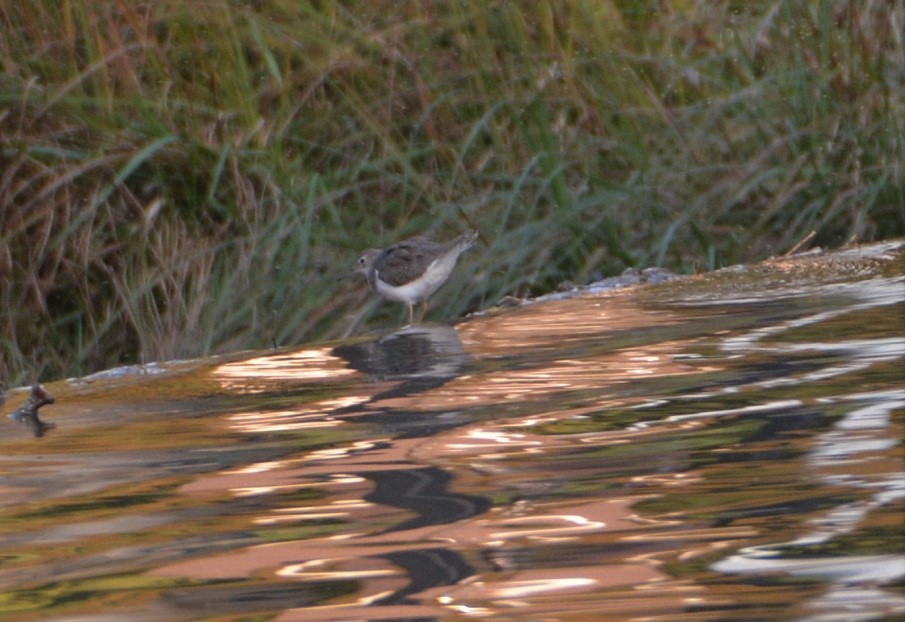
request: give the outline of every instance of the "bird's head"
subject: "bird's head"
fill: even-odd
[[[353,269],[353,273],[361,274],[367,277],[375,261],[382,251],[378,249],[367,249],[356,260]]]

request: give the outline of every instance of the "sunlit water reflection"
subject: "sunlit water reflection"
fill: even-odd
[[[4,417],[0,457],[0,620],[198,620],[598,619],[702,620],[733,619],[859,620],[905,616],[905,467],[901,447],[905,417],[905,246],[888,244],[831,254],[785,259],[676,282],[541,302],[472,318],[454,327],[427,325],[337,344],[158,366],[47,386],[58,400],[41,413],[58,426],[38,440]],[[9,411],[25,396],[10,394]]]

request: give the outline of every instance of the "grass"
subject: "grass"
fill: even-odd
[[[758,259],[789,249],[813,230],[824,247],[905,234],[904,0],[858,3],[840,0],[680,1],[581,1],[404,3],[234,2],[35,1],[0,5],[0,381],[14,384],[90,372],[118,364],[178,358],[341,335],[369,295],[341,279],[359,250],[424,232],[442,239],[477,225],[487,245],[464,257],[457,278],[438,293],[431,318],[452,317],[493,303],[504,295],[546,292],[563,280],[580,281],[635,266],[661,265],[685,272]],[[384,305],[372,320],[387,323],[401,317],[399,305]]]

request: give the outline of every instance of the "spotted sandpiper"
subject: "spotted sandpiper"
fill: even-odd
[[[399,243],[386,249],[368,249],[356,260],[355,272],[365,275],[372,290],[385,298],[405,303],[408,309],[408,325],[413,323],[413,305],[418,302],[421,309],[419,320],[423,318],[427,308],[427,299],[447,281],[461,254],[475,243],[478,233],[471,231],[445,243],[436,243],[419,236]]]
[[[45,432],[56,427],[54,423],[41,420],[38,414],[38,410],[43,406],[49,404],[53,404],[55,400],[41,385],[35,383],[32,387],[30,396],[26,400],[20,407],[13,412],[8,417],[19,423],[28,427],[36,438],[43,436]]]

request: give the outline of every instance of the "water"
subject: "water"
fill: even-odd
[[[39,440],[4,416],[0,430],[0,620],[575,620],[596,619],[703,620],[727,619],[870,620],[905,616],[905,464],[902,447],[905,407],[905,245],[893,243],[820,256],[785,259],[681,281],[551,300],[485,314],[452,327],[431,325],[352,341],[139,368],[46,387],[57,398],[40,416],[58,425]],[[25,397],[20,391],[9,395],[7,413]]]

